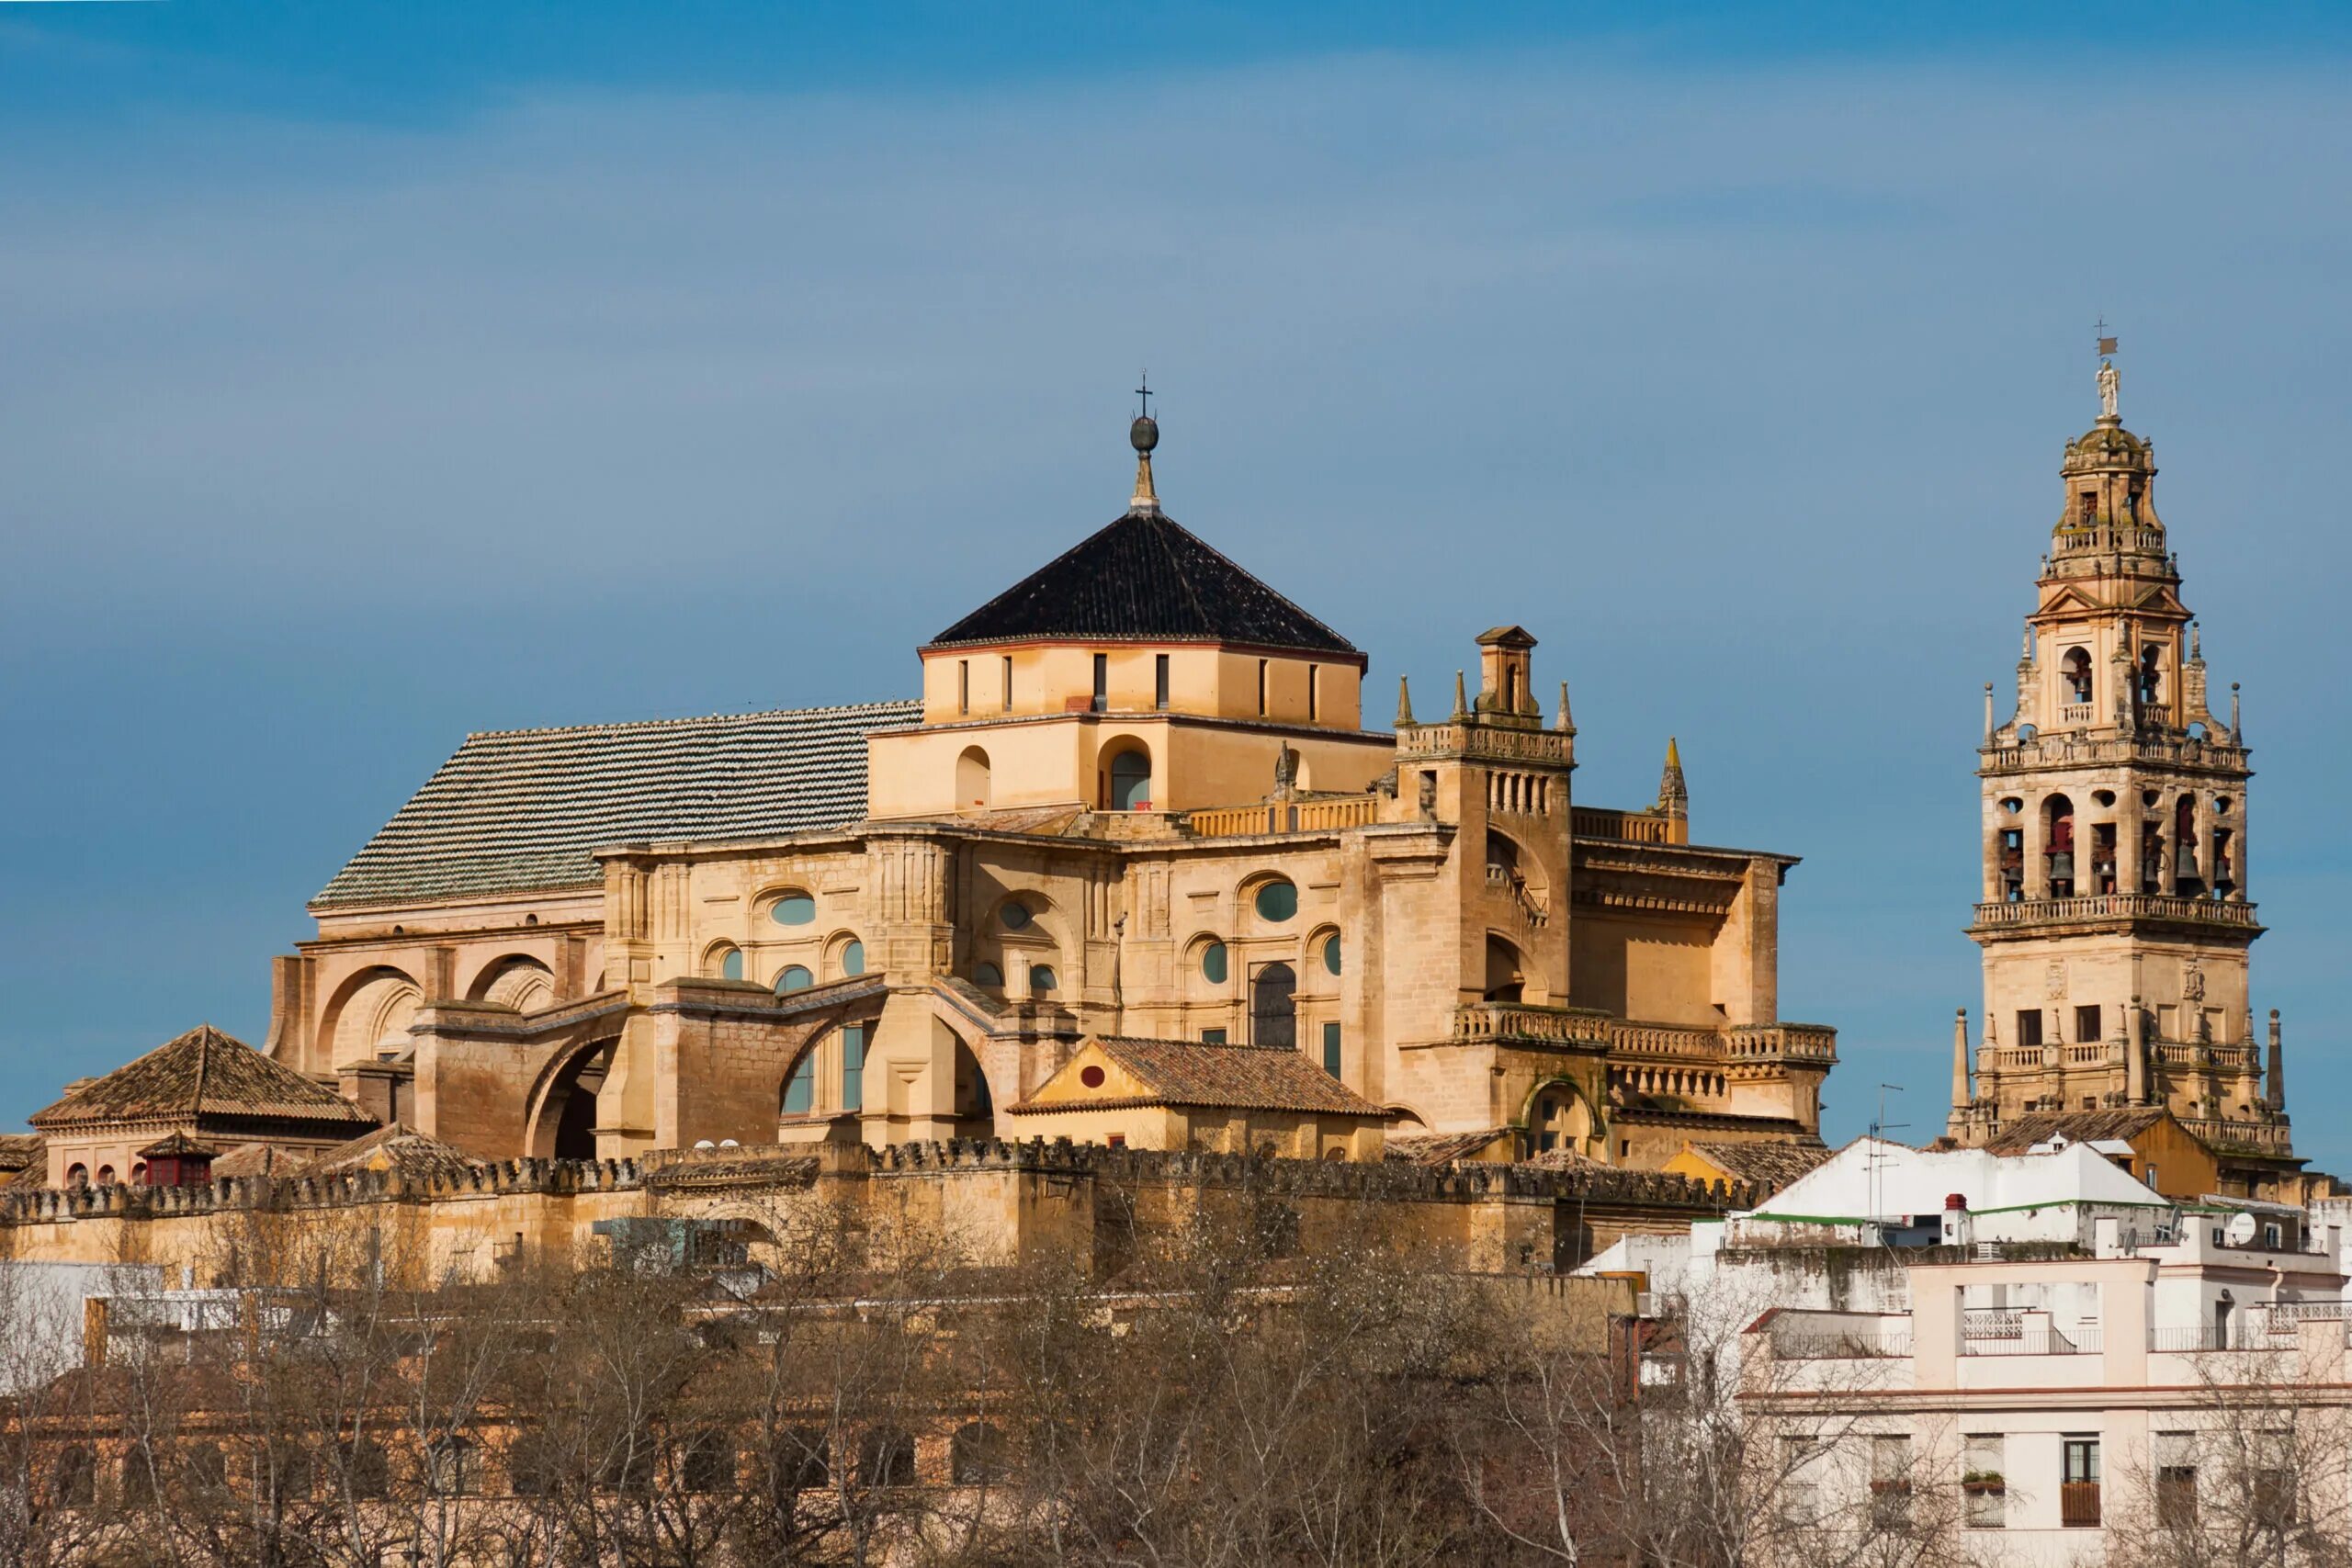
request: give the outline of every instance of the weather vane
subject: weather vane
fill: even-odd
[[[2097,352],[2101,357],[2117,353],[2119,339],[2115,336],[2109,334],[2102,314],[2095,326],[2098,345]]]

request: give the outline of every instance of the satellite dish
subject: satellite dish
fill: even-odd
[[[2232,1217],[2225,1229],[2225,1235],[2231,1245],[2242,1247],[2248,1246],[2254,1241],[2257,1233],[2257,1223],[2253,1213],[2242,1212]]]

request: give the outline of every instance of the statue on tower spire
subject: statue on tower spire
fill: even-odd
[[[2098,340],[2098,353],[2101,359],[2101,366],[2097,378],[2101,405],[2102,421],[2119,422],[2118,400],[2120,376],[2113,365],[2111,356],[2117,352],[2119,340],[2116,336],[2108,334],[2103,318],[2097,323]]]

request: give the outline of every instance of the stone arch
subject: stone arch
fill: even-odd
[[[1157,761],[1148,742],[1133,734],[1120,733],[1104,739],[1097,753],[1097,800],[1101,809],[1121,811],[1152,809],[1160,789],[1156,780]]]
[[[596,1099],[618,1047],[618,1035],[605,1035],[584,1041],[559,1054],[543,1067],[526,1100],[526,1146],[531,1157],[595,1158],[593,1131],[596,1122]]]
[[[1571,1077],[1556,1075],[1537,1079],[1524,1099],[1516,1125],[1524,1133],[1531,1156],[1558,1151],[1589,1156],[1592,1145],[1605,1150],[1609,1126],[1604,1108],[1595,1102],[1581,1082]]]
[[[1280,960],[1258,965],[1251,973],[1250,985],[1250,1043],[1254,1046],[1286,1049],[1296,1049],[1297,1023],[1296,996],[1298,986],[1297,971],[1291,963]]]
[[[1302,995],[1337,994],[1340,984],[1340,974],[1330,966],[1328,955],[1329,944],[1340,939],[1340,927],[1325,919],[1314,925],[1304,940],[1299,966],[1299,990]],[[1345,953],[1342,948],[1341,962],[1344,966]]]
[[[991,1111],[988,1124],[970,1135],[994,1135],[994,1111],[1021,1099],[1023,1087],[1020,1083],[1018,1049],[992,1049],[988,1030],[963,1012],[948,996],[935,990],[932,996],[932,1017],[955,1043],[958,1077],[967,1066],[980,1074]],[[989,1071],[992,1057],[998,1064],[995,1071]]]
[[[975,745],[965,748],[956,765],[956,808],[960,812],[988,810],[992,803],[992,772],[989,755],[984,748]]]
[[[551,1005],[555,999],[553,971],[546,964],[527,954],[508,954],[487,964],[476,977],[468,998],[512,1007],[521,1012],[534,1011]]]
[[[704,977],[742,980],[747,974],[747,961],[741,948],[732,942],[720,940],[709,943],[704,951],[699,972]]]
[[[424,998],[421,986],[405,972],[388,964],[362,971],[345,982],[330,1007],[325,1034],[332,1043],[330,1066],[401,1057],[413,1047],[407,1027]]]
[[[1519,1002],[1525,999],[1528,989],[1536,988],[1535,977],[1530,974],[1526,956],[1510,938],[1490,931],[1486,937],[1482,992],[1483,999],[1491,1002]]]

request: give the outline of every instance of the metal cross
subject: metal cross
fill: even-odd
[[[1148,385],[1148,371],[1141,373],[1140,378],[1143,384],[1136,389],[1136,393],[1142,401],[1141,417],[1149,417],[1148,400],[1150,395]]]
[[[2109,335],[2102,313],[2094,329],[2098,334],[2098,354],[2101,355],[2112,355],[2117,352],[2118,337]]]

